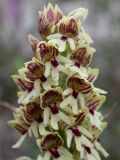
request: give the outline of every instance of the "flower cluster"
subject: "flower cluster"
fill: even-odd
[[[104,122],[104,117],[99,110],[105,101],[106,99],[104,90],[95,87],[94,83],[97,78],[99,73],[99,69],[93,69],[89,67],[95,49],[91,47],[92,40],[88,34],[84,30],[81,23],[83,22],[88,13],[87,9],[80,8],[72,12],[65,16],[56,4],[54,8],[50,3],[43,11],[39,11],[38,31],[43,39],[41,42],[31,35],[28,36],[29,41],[34,54],[34,56],[31,61],[25,63],[24,67],[18,70],[19,75],[13,75],[12,77],[19,89],[18,94],[20,107],[14,112],[14,120],[9,121],[9,125],[17,130],[21,135],[20,140],[12,148],[19,148],[27,134],[35,139],[40,150],[41,154],[37,159],[42,160],[100,160],[99,151],[107,158],[108,154],[101,145],[99,138],[102,132],[106,126],[106,122]],[[26,157],[22,157],[18,160],[30,159]]]

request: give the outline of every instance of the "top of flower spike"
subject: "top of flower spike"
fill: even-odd
[[[51,33],[55,31],[56,30],[52,30],[52,27],[58,23],[63,17],[63,14],[61,10],[57,5],[57,3],[54,8],[53,5],[50,3],[48,3],[47,7],[45,6],[43,11],[39,11],[39,15],[38,30],[43,39],[47,39],[45,38],[51,34]],[[83,8],[78,8],[80,9],[74,10],[75,11],[69,13],[68,16],[69,17],[71,18],[72,17],[76,19],[76,20],[80,20],[82,22],[86,17],[88,13],[88,10]]]
[[[62,17],[63,16],[62,12],[58,6],[56,4],[54,8],[50,2],[46,8],[45,6],[43,11],[39,11],[39,17],[38,30],[43,39],[50,34],[51,34],[51,27],[57,23]]]

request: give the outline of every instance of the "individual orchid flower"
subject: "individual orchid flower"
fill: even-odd
[[[31,101],[31,99],[39,96],[40,92],[40,84],[39,80],[36,80],[33,82],[26,81],[22,76],[14,75],[12,77],[14,81],[17,85],[20,90],[18,93],[18,98],[19,96],[18,103],[21,104],[25,104],[29,102],[30,99]]]
[[[85,103],[87,108],[88,107],[90,114],[88,114],[89,119],[91,123],[91,124],[95,126],[101,130],[102,128],[101,129],[102,122],[102,118],[100,112],[98,112],[98,109],[102,106],[106,99],[107,98],[103,95],[98,95],[93,92],[94,93],[90,95],[86,98]]]
[[[63,52],[65,49],[67,43],[67,41],[69,45],[71,50],[74,50],[75,48],[75,41],[73,39],[77,38],[78,35],[81,29],[80,30],[81,23],[86,17],[88,13],[88,10],[83,8],[78,8],[80,9],[74,10],[74,11],[69,13],[67,17],[64,16],[58,23],[57,25],[58,33],[56,33],[47,37],[47,39],[51,42],[52,42],[57,45],[60,52]],[[84,34],[86,37],[90,39],[90,37],[86,34]]]
[[[95,49],[87,45],[78,45],[75,50],[71,53],[70,58],[74,63],[74,65],[78,67],[79,69],[81,66],[85,68],[86,67],[91,63],[92,58],[93,54],[95,51]]]
[[[44,154],[43,159],[46,160],[50,160],[52,158],[54,160],[64,160],[66,159],[73,160],[73,157],[71,153],[63,146],[64,144],[63,140],[62,139],[58,134],[59,133],[51,133],[53,134],[49,134],[42,139],[38,139],[37,142],[37,143],[40,148],[40,149]],[[54,138],[54,142],[53,140]]]
[[[39,33],[42,37],[44,39],[49,35],[53,32],[52,31],[51,28],[62,18],[63,14],[59,7],[58,7],[56,4],[54,8],[50,2],[47,7],[45,5],[44,10],[45,11],[39,11],[39,16],[38,29]]]
[[[43,121],[42,115],[43,111],[40,107],[38,99],[39,98],[35,99],[24,106],[22,106],[18,109],[16,111],[14,114],[15,120],[12,120],[8,122],[9,125],[13,128],[14,128],[22,135],[20,139],[13,147],[14,148],[19,148],[23,142],[27,134],[27,132],[30,136],[35,135],[33,136],[38,137],[39,133],[40,130],[40,134],[43,135],[44,132],[44,135],[48,133],[49,132],[45,131],[45,128],[42,123]],[[39,124],[40,129],[39,128],[39,132],[36,127]]]
[[[70,76],[67,81],[67,87],[68,87],[66,90],[65,89],[63,94],[68,97],[64,99],[60,105],[61,108],[65,108],[67,106],[71,106],[74,114],[77,114],[78,113],[80,108],[78,104],[78,100],[79,102],[81,106],[81,107],[85,107],[84,96],[85,95],[92,92],[93,88],[93,87],[87,80],[82,78],[78,76],[73,76],[75,75],[71,76]]]
[[[75,49],[75,39],[78,35],[78,33],[80,29],[80,25],[79,25],[74,17],[63,17],[59,22],[57,25],[57,27],[58,33],[53,34],[47,37],[48,40],[54,44],[57,45],[59,51],[61,52],[65,51],[67,44],[69,44],[70,49],[73,50]]]
[[[44,42],[40,42],[37,47],[37,55],[36,55],[38,59],[42,61],[45,65],[45,77],[49,77],[51,73],[52,77],[52,78],[54,81],[58,81],[59,79],[59,72],[64,72],[62,73],[68,74],[69,72],[69,70],[63,65],[60,63],[63,62],[64,64],[65,59],[64,57],[60,55],[59,57],[59,52],[57,48],[53,45],[45,42],[43,41]]]
[[[66,66],[70,69],[70,70],[72,73],[76,73],[76,72],[81,76],[85,78],[87,78],[88,74],[87,73],[87,67],[91,62],[93,54],[95,51],[95,49],[87,45],[78,45],[74,51],[70,54],[70,58],[71,60],[69,64],[68,62]]]
[[[46,78],[44,74],[45,74],[45,65],[36,58],[35,57],[32,59],[33,60],[26,63],[25,64],[25,68],[19,69],[18,71],[21,76],[23,76],[26,81],[34,82],[35,80],[39,80],[41,83],[41,87],[42,87],[46,90],[50,89],[53,86],[57,86],[58,84],[58,82],[57,81],[53,81],[52,78]]]
[[[65,121],[68,125],[69,124],[71,123],[70,119],[63,111],[59,109],[60,101],[61,103],[63,99],[62,90],[59,88],[54,88],[56,89],[52,89],[47,91],[41,95],[41,106],[44,110],[44,125],[46,126],[50,124],[51,125],[53,129],[57,130],[59,129],[58,122],[61,120]]]

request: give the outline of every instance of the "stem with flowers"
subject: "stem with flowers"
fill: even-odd
[[[21,106],[14,111],[14,119],[8,122],[10,126],[17,130],[21,135],[20,140],[12,148],[19,148],[23,142],[27,135],[35,139],[36,143],[39,148],[41,153],[36,159],[38,160],[101,160],[99,153],[101,153],[108,158],[108,154],[102,146],[99,138],[107,124],[104,120],[104,117],[100,111],[100,109],[106,99],[106,91],[95,87],[94,83],[97,78],[99,73],[99,69],[93,69],[89,66],[91,62],[95,49],[90,46],[94,42],[89,35],[84,30],[82,24],[88,13],[88,9],[80,8],[72,12],[65,16],[56,4],[54,8],[49,2],[48,7],[44,7],[44,10],[39,12],[38,31],[44,41],[39,42],[34,36],[30,35],[28,37],[34,55],[31,61],[25,63],[24,67],[18,70],[19,75],[13,75],[12,78],[19,88],[18,95],[18,104]],[[31,160],[31,158],[22,156],[16,160]]]

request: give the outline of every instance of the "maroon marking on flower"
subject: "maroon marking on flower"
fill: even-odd
[[[60,156],[59,151],[58,153],[57,148],[52,148],[54,149],[50,149],[50,152],[54,158],[59,158]]]
[[[47,44],[49,43],[43,42],[41,43],[40,43],[38,47],[40,50],[38,54],[38,58],[39,56],[41,60],[44,64],[45,63],[52,60],[53,59],[57,56],[58,56],[59,52],[57,48],[55,46],[51,45]]]
[[[46,47],[45,43],[40,43],[39,47],[41,50],[40,49],[41,53],[42,54],[46,53],[46,51],[47,47]]]
[[[78,96],[78,92],[74,90],[73,90],[72,95],[76,100]]]
[[[87,79],[90,83],[91,82],[94,80],[95,76],[91,74],[91,76],[90,74]]]
[[[54,19],[54,14],[51,8],[49,8],[49,10],[47,12],[47,18],[49,22],[53,21]]]
[[[62,102],[63,98],[62,93],[60,91],[53,89],[51,89],[49,90],[43,94],[41,98],[42,98],[42,105],[41,103],[42,108],[45,108],[49,106],[49,105],[53,105],[54,106],[53,104],[57,105],[58,103]]]
[[[43,37],[41,38],[44,38],[50,34],[50,24],[48,20],[46,18],[43,12],[41,12],[41,14],[39,18],[38,25],[38,30],[39,34]]]
[[[70,59],[74,61],[76,66],[79,67],[82,65],[83,67],[87,67],[85,66],[89,64],[85,62],[88,62],[88,57],[86,48],[84,47],[80,48],[82,47],[79,47],[71,54]]]
[[[86,146],[84,147],[88,154],[91,154],[91,149],[88,147]]]
[[[81,135],[80,130],[79,132],[78,128],[73,126],[73,127],[68,128],[73,132],[73,133],[75,136],[80,137]]]
[[[54,58],[52,58],[51,63],[53,66],[54,68],[55,66],[55,68],[59,65],[56,59]]]
[[[78,34],[78,26],[76,20],[72,18],[73,19],[68,19],[67,21],[61,20],[58,27],[60,33],[64,35],[66,35],[70,38],[75,38]]]
[[[94,117],[94,109],[89,109],[89,111]]]
[[[40,123],[43,122],[43,119],[41,115],[35,120]]]
[[[65,35],[63,35],[63,37],[62,35],[60,39],[63,41],[67,41],[68,39],[69,38]]]
[[[26,129],[25,127],[24,129],[25,126],[23,126],[18,124],[16,127],[17,132],[18,131],[23,135],[27,132],[29,127],[31,126],[26,124]]]
[[[67,80],[67,86],[73,89],[74,90],[79,91],[77,92],[82,92],[83,94],[87,94],[87,93],[92,91],[92,87],[90,83],[86,82],[85,80],[80,78],[81,77],[76,76],[72,76],[68,78],[70,79]]]
[[[75,116],[76,118],[75,123],[76,125],[80,124],[84,121],[85,117],[85,113],[83,112],[82,112]]]
[[[22,78],[18,78],[18,85],[20,85],[20,87],[24,90],[28,90],[28,92],[32,91],[33,87],[33,83],[31,83],[21,79]]]
[[[29,102],[26,106],[24,106],[21,110],[23,114],[23,115],[28,122],[31,123],[35,120],[39,119],[42,113],[42,109],[40,107],[39,103],[38,103],[34,101],[32,102],[33,101]]]
[[[79,68],[80,68],[80,63],[76,62],[75,61],[75,66]]]
[[[29,63],[27,67],[29,70],[29,71],[33,73],[41,67],[37,64],[32,62],[30,63]]]
[[[88,108],[91,110],[95,110],[96,108],[99,104],[100,100],[92,101],[92,99],[90,105],[88,102]]]
[[[59,112],[56,104],[53,104],[49,105],[49,107],[51,110],[53,114],[58,114]]]
[[[46,135],[40,143],[40,148],[41,148],[43,152],[49,151],[53,151],[51,152],[54,153],[54,151],[57,151],[57,149],[59,146],[63,146],[64,144],[64,142],[62,138],[57,134],[59,133],[55,133],[54,131],[54,133]],[[55,155],[53,153],[54,156],[57,155],[56,156],[56,158],[58,154],[56,154]]]
[[[30,72],[25,72],[26,77],[30,79],[31,81],[35,81],[37,79],[36,75],[32,75],[34,74]]]
[[[43,83],[47,81],[47,79],[43,74],[40,78],[40,79]]]
[[[75,19],[70,19],[67,29],[68,29],[68,31],[73,38],[75,38],[78,34],[78,30],[77,23]]]

